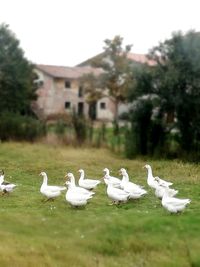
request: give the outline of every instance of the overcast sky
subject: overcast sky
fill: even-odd
[[[147,53],[149,49],[158,44],[159,42],[171,37],[172,32],[180,30],[184,32],[193,29],[200,32],[200,0],[0,0],[0,23],[4,22],[7,23],[20,41],[20,46],[24,51],[26,57],[34,63],[69,66],[73,66],[103,51],[104,39],[112,39],[115,35],[119,35],[124,38],[124,44],[133,44],[132,52],[137,53]]]

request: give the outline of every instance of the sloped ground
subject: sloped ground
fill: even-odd
[[[64,266],[77,267],[119,267],[123,266],[130,267],[158,267],[162,266],[171,267],[179,267],[200,266],[200,210],[199,206],[200,194],[200,165],[186,164],[176,161],[129,160],[123,159],[119,156],[113,155],[107,150],[95,149],[53,147],[39,144],[13,143],[0,144],[0,168],[5,170],[7,180],[18,185],[15,191],[8,196],[0,196],[0,234],[1,238],[0,247],[0,266],[30,267],[37,266],[60,267]],[[43,197],[39,191],[42,179],[38,174],[42,171],[46,171],[49,177],[49,184],[63,185],[65,173],[71,171],[78,177],[77,169],[83,168],[89,178],[101,178],[103,174],[102,169],[107,167],[114,171],[111,173],[117,177],[119,168],[127,168],[132,181],[145,186],[149,194],[137,201],[130,201],[125,204],[117,206],[109,205],[110,201],[107,197],[105,185],[101,184],[96,190],[95,196],[85,208],[78,209],[72,208],[65,202],[65,193],[53,202],[42,203]],[[171,215],[163,209],[160,202],[154,195],[153,191],[148,188],[146,182],[147,173],[143,167],[145,163],[151,164],[155,175],[175,183],[173,187],[179,190],[179,197],[191,198],[192,202],[182,215]]]

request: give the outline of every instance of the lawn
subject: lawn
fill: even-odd
[[[120,267],[124,266],[129,267],[195,267],[200,266],[200,166],[196,164],[183,163],[179,161],[153,160],[149,159],[127,160],[104,149],[96,149],[61,147],[56,147],[39,144],[13,143],[1,143],[0,148],[0,168],[5,170],[7,180],[18,185],[14,192],[8,196],[0,196],[0,234],[1,238],[0,247],[0,266],[17,267],[32,266],[65,267]],[[101,178],[105,167],[111,168],[112,174],[117,176],[120,167],[127,168],[132,181],[145,186],[149,194],[139,200],[116,206],[109,205],[111,201],[107,198],[105,185],[101,184],[96,190],[95,196],[85,208],[71,208],[65,200],[65,194],[63,194],[53,202],[42,202],[43,198],[39,191],[42,179],[38,174],[42,171],[46,171],[49,178],[49,184],[63,185],[65,173],[71,171],[78,177],[77,169],[83,168],[89,177]],[[186,210],[180,215],[171,215],[163,209],[160,202],[155,196],[153,191],[148,188],[146,183],[147,171],[142,168],[146,162],[152,165],[154,174],[174,183],[174,188],[179,189],[179,197],[191,198],[192,202]]]

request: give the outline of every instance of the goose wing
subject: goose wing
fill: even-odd
[[[88,190],[84,188],[77,186],[76,186],[72,189],[78,193],[87,195],[91,195],[95,194],[95,192],[91,192]]]
[[[99,180],[89,179],[84,179],[83,182],[85,185],[90,186],[95,186],[101,182]]]
[[[112,190],[113,193],[119,195],[124,196],[128,196],[129,194],[129,193],[121,189],[113,187]]]
[[[89,195],[78,193],[80,192],[75,191],[72,189],[73,190],[68,190],[67,195],[66,193],[66,198],[67,196],[69,200],[70,199],[74,201],[84,201],[92,198],[94,196],[87,194]]]
[[[111,177],[110,175],[109,180],[113,185],[113,186],[118,187],[120,187],[121,183],[121,180],[119,178],[112,176]]]
[[[164,202],[168,205],[179,206],[185,205],[190,203],[192,201],[189,199],[180,199],[172,197],[173,198],[169,198]]]
[[[170,197],[174,197],[178,192],[179,191],[171,188],[170,188],[168,192],[168,194]]]
[[[153,178],[157,181],[158,181],[159,185],[165,186],[168,187],[174,184],[170,182],[168,182],[166,181],[157,176]]]
[[[126,182],[128,183],[124,183],[124,190],[125,188],[131,191],[138,191],[143,190],[142,187],[132,182]]]
[[[6,181],[4,181],[4,183],[3,181],[1,185],[9,185],[10,183]]]
[[[16,186],[15,184],[7,183],[5,184],[1,184],[0,188],[1,188],[2,191],[5,190],[9,192],[13,190]]]
[[[61,191],[66,190],[66,187],[62,186],[47,186],[45,190],[47,190],[51,192]]]

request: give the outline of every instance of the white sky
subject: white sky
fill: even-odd
[[[193,29],[200,32],[200,0],[0,0],[0,23],[4,22],[7,23],[20,41],[20,46],[24,51],[26,57],[34,63],[69,66],[73,66],[103,51],[104,39],[112,39],[115,35],[119,35],[124,38],[124,45],[129,44],[133,44],[132,52],[137,53],[147,53],[149,49],[158,44],[159,42],[171,37],[171,32],[180,30],[184,32]]]

